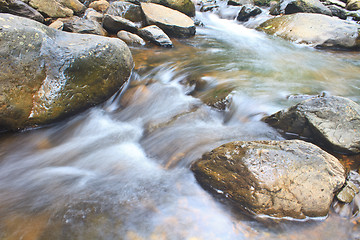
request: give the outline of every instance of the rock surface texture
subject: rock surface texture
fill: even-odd
[[[150,3],[141,3],[141,7],[146,18],[147,23],[150,25],[156,25],[164,31],[168,35],[171,37],[186,38],[195,35],[195,31],[196,31],[194,22],[191,18],[180,12],[161,5]]]
[[[33,8],[23,2],[19,0],[0,0],[0,12],[13,14],[19,16],[26,17],[40,22],[44,22],[44,17],[37,11]]]
[[[191,17],[194,17],[195,15],[195,7],[194,3],[190,0],[151,0],[148,2],[159,4],[165,6],[183,13]]]
[[[333,97],[317,97],[306,100],[286,110],[280,111],[264,119],[264,121],[274,127],[290,133],[294,133],[302,137],[310,138],[315,142],[325,144],[333,150],[348,153],[360,153],[360,106],[351,100],[341,97],[331,96]]]
[[[308,44],[315,47],[329,47],[352,48],[360,48],[360,42],[359,33],[360,25],[352,22],[344,21],[336,17],[332,17],[320,14],[302,13],[297,13],[273,18],[260,25],[257,29],[265,32],[269,34],[275,35],[294,42]]]
[[[143,38],[159,46],[164,47],[173,47],[173,44],[169,37],[158,27],[154,25],[152,25],[140,29],[138,30],[138,34]]]
[[[0,32],[0,87],[0,130],[15,130],[40,124],[46,124],[76,113],[96,104],[103,102],[117,91],[128,78],[133,66],[132,55],[124,42],[118,39],[86,34],[67,33],[55,30],[32,20],[7,14],[0,14],[1,27]]]
[[[332,14],[330,10],[323,4],[318,0],[281,0],[278,4],[278,12],[281,14],[286,14],[301,13],[299,12],[306,13],[316,13],[323,14],[331,16]]]
[[[273,141],[233,142],[225,144],[204,155],[191,166],[196,178],[201,185],[215,194],[219,194],[229,200],[231,204],[237,207],[259,215],[263,214],[274,217],[289,217],[302,219],[307,216],[312,217],[324,216],[328,213],[330,205],[334,197],[334,193],[342,187],[345,181],[345,170],[337,159],[314,145],[300,140],[293,140],[289,141]]]

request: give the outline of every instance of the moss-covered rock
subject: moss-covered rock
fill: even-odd
[[[7,14],[0,14],[1,27],[0,32],[0,73],[0,130],[14,130],[36,125],[50,123],[54,121],[76,113],[104,101],[117,91],[129,77],[133,64],[131,53],[125,43],[118,39],[85,34],[68,33],[55,30],[31,20]]]

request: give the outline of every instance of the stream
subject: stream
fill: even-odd
[[[197,16],[204,24],[193,38],[174,40],[174,49],[151,47],[131,48],[135,63],[135,67],[130,80],[123,90],[100,106],[95,107],[65,121],[44,127],[14,134],[0,135],[0,240],[25,239],[73,239],[180,240],[219,239],[223,240],[248,239],[359,239],[360,235],[357,212],[351,211],[345,215],[332,210],[327,217],[304,221],[254,218],[232,209],[205,191],[199,186],[190,170],[190,165],[204,153],[224,143],[236,140],[280,140],[284,138],[278,132],[260,121],[263,116],[288,107],[310,96],[322,94],[344,96],[360,104],[360,56],[358,52],[325,50],[320,50],[286,41],[254,30],[250,26],[261,20],[261,16],[244,26],[233,20],[219,17],[215,14],[197,12]],[[231,10],[224,9],[223,15],[231,16]]]

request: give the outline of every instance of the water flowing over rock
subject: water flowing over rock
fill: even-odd
[[[286,110],[280,111],[264,119],[269,124],[274,127],[290,133],[294,133],[307,138],[310,138],[319,144],[325,144],[333,150],[348,153],[360,153],[360,106],[348,99],[341,97],[331,96],[333,97],[318,97],[306,100]]]
[[[331,16],[332,14],[330,10],[323,4],[318,0],[281,0],[277,5],[279,15],[280,14],[290,14],[302,12],[305,13],[316,13],[323,14]]]
[[[237,16],[237,20],[240,21],[247,21],[252,17],[256,16],[262,13],[262,12],[261,8],[254,6],[256,7],[243,6]]]
[[[0,130],[13,130],[35,125],[49,123],[73,114],[104,101],[116,92],[129,77],[133,65],[131,53],[125,43],[118,39],[85,34],[68,33],[55,30],[32,20],[7,14],[0,14],[0,20],[3,24],[0,31],[0,49],[1,55],[0,74]]]
[[[26,17],[40,22],[44,22],[44,17],[37,11],[33,8],[23,2],[19,0],[0,0],[0,12],[13,14],[19,16]]]
[[[300,140],[293,140],[289,141],[275,141],[233,142],[225,144],[204,155],[192,165],[192,169],[198,182],[205,188],[228,199],[234,206],[244,209],[256,214],[263,214],[275,217],[288,217],[299,218],[325,216],[328,212],[335,192],[341,188],[345,181],[345,170],[337,159],[314,145]]]
[[[156,25],[164,31],[168,35],[171,37],[175,37],[184,38],[189,37],[195,35],[195,28],[194,21],[190,18],[184,14],[180,12],[161,5],[156,4],[152,3],[141,3],[141,7],[143,11],[147,21],[149,25]]]
[[[155,44],[162,47],[173,47],[173,44],[169,37],[158,27],[154,25],[150,25],[152,26],[149,26],[139,29],[138,34],[145,39],[146,39]]]
[[[302,13],[297,13],[273,18],[262,23],[257,29],[265,32],[274,35],[299,43],[308,44],[315,47],[329,47],[352,48],[360,48],[359,33],[360,25],[353,22],[343,21],[336,17],[332,17],[320,14]]]
[[[159,4],[165,6],[183,13],[191,17],[194,17],[195,15],[195,6],[193,2],[194,1],[188,0],[151,0],[147,2],[149,2]]]

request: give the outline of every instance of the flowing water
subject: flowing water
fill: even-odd
[[[136,66],[126,88],[107,102],[63,122],[50,126],[14,134],[3,135],[0,139],[0,239],[189,239],[353,239],[359,236],[356,214],[331,212],[327,218],[313,219],[303,222],[291,220],[285,221],[251,218],[231,209],[210,195],[198,185],[189,167],[202,154],[226,142],[238,140],[283,139],[276,131],[260,121],[263,116],[289,106],[311,95],[324,94],[345,96],[360,103],[360,55],[356,52],[341,52],[318,50],[271,37],[227,19],[220,19],[216,14],[197,14],[205,26],[197,28],[197,34],[194,38],[175,41],[174,49],[146,48],[132,48]],[[224,10],[223,15],[230,14]]]

